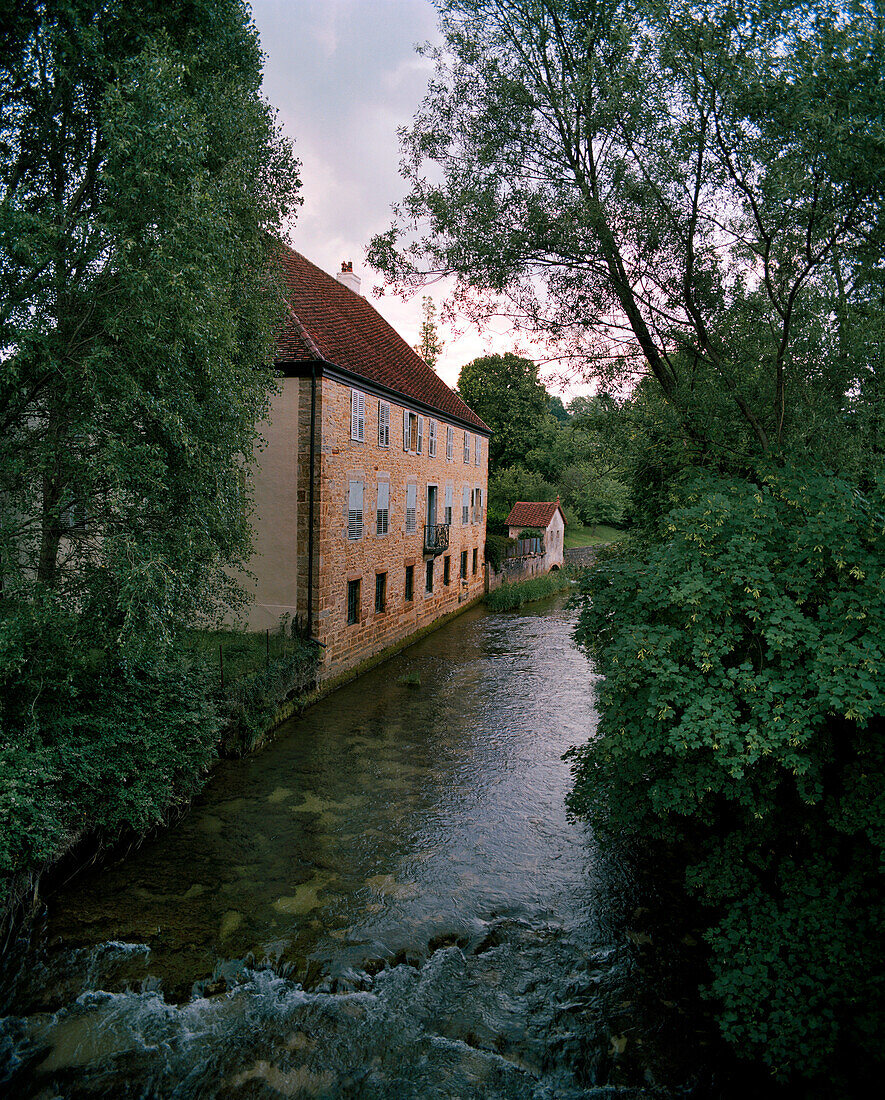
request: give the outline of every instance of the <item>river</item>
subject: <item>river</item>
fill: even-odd
[[[625,872],[600,855],[583,826],[568,819],[563,802],[571,777],[561,754],[593,733],[592,667],[571,643],[572,613],[561,598],[501,616],[475,608],[282,727],[274,743],[250,759],[222,762],[187,817],[112,866],[85,873],[50,898],[30,940],[6,966],[6,1016],[0,1023],[0,1088],[17,1097],[182,1097],[549,1098],[720,1095],[697,1050],[709,1041],[704,1026],[687,1023],[686,1007],[663,992],[646,961],[649,936]]]

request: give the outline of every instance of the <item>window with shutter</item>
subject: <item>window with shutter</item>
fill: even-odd
[[[464,463],[469,463],[470,459],[470,437],[469,433],[465,431],[463,434],[463,459]]]
[[[379,400],[378,427],[378,445],[384,448],[388,448],[390,444],[390,404]]]
[[[421,454],[423,450],[424,422],[424,417],[420,415],[416,417],[417,423],[417,436],[416,453]]]
[[[437,424],[435,420],[431,419],[429,421],[428,434],[428,453],[429,457],[435,457],[437,452]]]
[[[380,536],[388,534],[389,528],[389,494],[390,486],[388,481],[379,481],[376,511],[376,534]]]
[[[462,525],[466,526],[469,522],[469,506],[470,492],[469,487],[465,485],[462,492]]]
[[[359,481],[349,481],[347,538],[352,540],[361,539],[363,532],[363,483]]]
[[[364,441],[365,429],[365,394],[359,390],[351,389],[351,439],[358,441]]]
[[[407,484],[406,503],[406,532],[409,533],[416,531],[417,490],[417,484],[412,482]]]
[[[453,500],[453,486],[451,482],[446,484],[445,493],[444,516],[444,522],[447,526],[451,526],[452,522]]]
[[[409,414],[407,410],[403,410],[403,450],[408,452],[410,448],[410,437]]]
[[[474,438],[474,462],[477,467],[481,464],[481,437],[477,435]]]
[[[449,425],[446,430],[446,456],[447,460],[453,460],[453,440],[454,432],[453,427]]]

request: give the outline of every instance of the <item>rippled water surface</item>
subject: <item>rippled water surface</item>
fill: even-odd
[[[571,614],[559,600],[505,616],[473,610],[288,723],[271,746],[250,759],[222,764],[185,820],[113,867],[85,875],[52,899],[38,938],[18,971],[9,1017],[0,1024],[0,1081],[17,1096],[546,1097],[681,1095],[684,1089],[655,1060],[664,1023],[648,1017],[632,938],[610,925],[607,901],[618,888],[582,827],[567,819],[563,802],[570,776],[561,754],[593,733],[592,668],[570,643]]]

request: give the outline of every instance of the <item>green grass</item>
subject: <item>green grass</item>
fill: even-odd
[[[626,537],[626,532],[606,525],[596,525],[592,527],[585,527],[571,524],[565,528],[564,549],[571,549],[586,546],[599,545],[615,541]]]
[[[505,584],[491,592],[485,599],[486,604],[491,610],[502,611],[515,609],[526,603],[545,598],[569,587],[572,580],[567,570],[560,570],[512,584]]]
[[[224,681],[229,684],[266,669],[268,662],[268,643],[270,661],[294,653],[299,647],[299,643],[289,635],[271,629],[269,637],[263,632],[252,632],[220,629],[210,630],[193,629],[187,632],[181,647],[191,655],[203,658],[212,666],[219,670],[221,659],[219,650],[223,650]]]

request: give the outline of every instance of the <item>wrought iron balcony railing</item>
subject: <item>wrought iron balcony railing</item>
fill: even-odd
[[[449,546],[449,525],[425,525],[424,530],[424,553],[436,556],[447,550]]]

